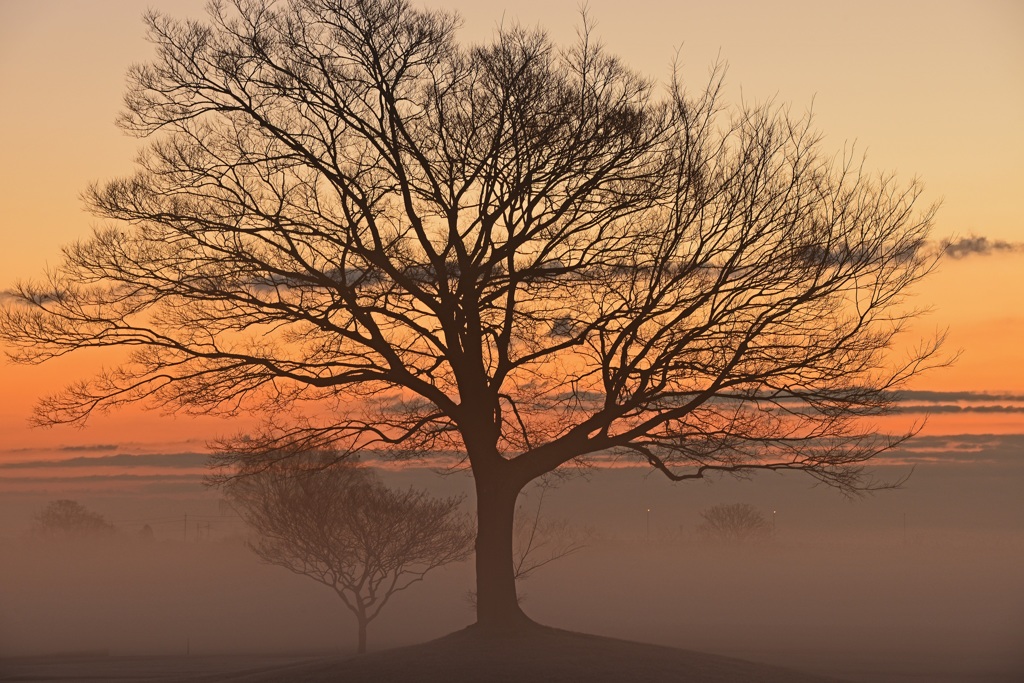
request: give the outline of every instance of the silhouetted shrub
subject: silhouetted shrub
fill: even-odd
[[[71,538],[109,536],[114,533],[115,527],[101,515],[91,511],[75,500],[61,499],[49,503],[36,517],[36,526],[34,530],[36,535],[49,538]]]
[[[707,540],[738,542],[771,537],[773,530],[772,525],[753,505],[744,504],[722,504],[713,506],[701,512],[702,521],[697,528],[699,535]]]

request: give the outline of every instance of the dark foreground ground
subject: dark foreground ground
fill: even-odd
[[[835,666],[811,657],[792,668],[717,655],[541,627],[535,631],[486,639],[470,627],[430,642],[357,656],[263,656],[259,655],[115,656],[88,654],[0,659],[1,682],[67,683],[85,681],[92,683],[212,683],[223,681],[234,683],[545,683],[841,683],[1019,683],[1022,679],[1012,670],[967,673],[951,670],[922,673],[920,664],[905,672],[872,673],[869,667],[841,667],[850,673],[839,678],[813,674],[805,670],[835,670]]]
[[[680,683],[826,683],[840,680],[731,658],[546,628],[500,637],[481,637],[472,627],[427,643],[360,656],[298,659],[202,657],[190,658],[94,657],[5,660],[0,666],[0,681],[159,681],[163,683],[212,683],[219,680],[235,683],[382,683],[522,683],[526,682],[587,683]]]
[[[104,683],[195,681],[235,681],[238,676],[259,671],[271,671],[299,663],[315,661],[319,658],[307,657],[243,655],[203,656],[110,656],[100,653],[84,652],[47,656],[0,658],[0,682],[26,681],[53,683],[67,683],[85,681]]]

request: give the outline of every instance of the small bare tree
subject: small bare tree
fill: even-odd
[[[520,505],[517,509],[514,527],[513,542],[514,571],[517,581],[527,579],[538,569],[587,547],[585,535],[572,528],[567,519],[545,517],[542,513],[548,486],[542,482],[538,487],[539,493],[535,508],[531,511],[527,510],[525,505]]]
[[[736,542],[765,538],[772,534],[772,526],[758,510],[750,504],[743,503],[715,505],[701,512],[702,521],[697,528],[699,534],[704,538],[710,540],[721,540]]]
[[[35,534],[42,537],[67,539],[71,538],[108,536],[114,534],[115,528],[105,517],[88,509],[76,500],[62,499],[51,502],[36,515]]]
[[[416,489],[394,490],[382,484],[370,470],[344,462],[325,466],[307,459],[291,460],[256,473],[244,474],[226,485],[226,494],[243,518],[259,535],[250,546],[263,561],[311,578],[333,589],[358,622],[358,653],[366,652],[367,628],[395,594],[422,580],[430,570],[465,558],[471,553],[474,530],[459,510],[460,498],[433,498]]]

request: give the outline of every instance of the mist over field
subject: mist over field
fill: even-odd
[[[919,466],[904,488],[851,501],[800,476],[775,476],[675,485],[637,469],[594,469],[565,479],[544,494],[543,518],[564,519],[587,538],[587,547],[546,567],[521,584],[525,612],[543,624],[570,630],[727,655],[860,681],[1010,681],[1024,671],[1019,644],[1024,641],[1024,510],[1016,484],[1021,473],[1009,450],[998,463]],[[245,545],[247,530],[216,492],[194,483],[156,483],[124,493],[97,485],[73,497],[114,522],[119,531],[109,538],[48,541],[31,536],[32,517],[51,499],[44,489],[15,489],[4,496],[0,575],[0,657],[10,667],[16,658],[73,653],[116,656],[297,655],[350,654],[354,649],[355,622],[331,591],[309,579],[260,562]],[[390,603],[369,629],[370,652],[437,638],[471,624],[472,563],[464,562],[438,570]],[[774,537],[743,543],[711,542],[697,534],[701,511],[718,503],[748,502],[775,524]],[[439,495],[472,494],[471,480],[464,474],[441,476],[421,468],[381,473],[389,486],[422,486]],[[523,514],[531,514],[540,494],[535,487],[522,499]],[[138,533],[147,522],[155,532],[148,541]]]

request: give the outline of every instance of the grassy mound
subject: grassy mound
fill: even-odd
[[[499,635],[483,633],[472,627],[427,643],[354,657],[329,659],[266,670],[230,679],[239,683],[329,682],[360,683],[516,683],[537,682],[560,683],[682,683],[825,683],[831,679],[726,657],[541,627]]]

